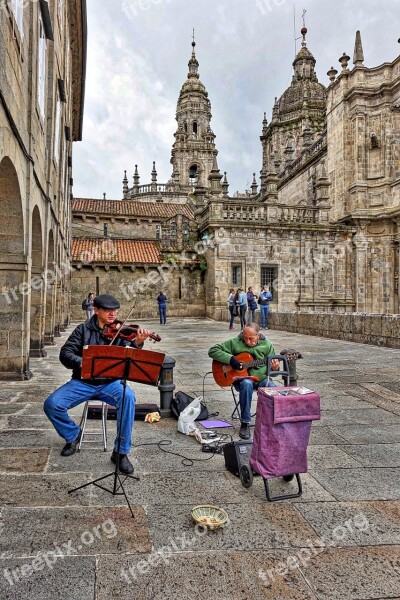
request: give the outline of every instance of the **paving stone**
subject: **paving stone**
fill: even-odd
[[[374,426],[358,425],[343,425],[339,428],[335,427],[331,427],[332,433],[339,435],[347,442],[351,444],[378,444],[383,442],[388,443],[400,443],[400,427],[397,423],[396,425],[378,425]]]
[[[326,426],[315,426],[315,423],[313,423],[310,436],[309,445],[329,445],[342,444],[347,442],[340,434],[341,429],[333,430]]]
[[[156,554],[150,556],[151,561],[155,561],[156,567],[150,567],[145,556],[132,555],[118,558],[112,557],[100,557],[98,564],[96,582],[97,600],[108,600],[112,598],[127,600],[169,599],[184,600],[199,596],[216,600],[249,600],[249,598],[272,600],[316,600],[316,596],[312,593],[299,572],[290,573],[289,577],[277,577],[273,588],[259,576],[285,559],[286,554],[281,552],[223,552],[198,553],[195,560],[188,560],[188,552],[173,554],[173,561],[168,556],[168,545],[164,552],[164,560]]]
[[[96,582],[96,600],[103,598],[187,598],[201,594],[219,599],[267,598],[323,600],[332,596],[341,600],[399,597],[400,592],[387,581],[385,569],[378,567],[377,581],[373,583],[370,550],[399,546],[399,422],[398,368],[400,351],[376,347],[371,358],[371,346],[271,330],[268,335],[277,348],[296,347],[305,356],[298,364],[299,383],[315,388],[321,394],[322,420],[313,424],[309,449],[309,473],[302,475],[304,490],[302,498],[268,504],[262,479],[255,476],[252,488],[245,489],[238,478],[226,470],[222,454],[208,459],[194,438],[177,433],[177,421],[165,418],[153,425],[135,421],[131,458],[140,481],[128,480],[124,484],[140,525],[135,536],[133,520],[121,517],[122,541],[102,540],[81,552],[96,554],[97,569],[93,557],[80,556],[73,574],[85,579],[77,597],[94,600],[94,587],[84,585]],[[94,447],[84,443],[82,453],[66,458],[59,456],[63,443],[43,414],[43,399],[71,376],[58,361],[59,347],[73,326],[49,350],[48,358],[32,359],[33,380],[3,385],[4,401],[0,401],[0,464],[13,462],[17,471],[0,475],[4,549],[14,553],[33,553],[58,541],[79,540],[82,531],[88,531],[112,510],[129,515],[124,496],[115,496],[91,485],[69,496],[68,490],[108,474],[112,475],[103,484],[112,488],[114,466],[109,459],[115,433],[115,421],[108,421],[108,451],[104,453],[99,439]],[[220,417],[229,421],[233,406],[230,388],[219,388],[208,373],[212,364],[206,353],[213,342],[232,337],[225,324],[203,319],[178,320],[164,329],[159,349],[176,358],[175,387],[193,395],[203,393],[210,410],[219,410]],[[366,532],[355,530],[344,541],[317,555],[299,569],[287,569],[287,559],[306,555],[313,536],[330,535],[362,510],[371,526]],[[200,542],[190,518],[191,507],[207,501],[225,507],[232,521],[224,530],[209,533]],[[32,580],[32,589],[18,595],[17,587],[7,584],[14,598],[69,598],[72,578],[59,569],[61,578],[51,588]],[[121,574],[121,567],[148,558],[151,547],[167,546],[175,556],[166,555],[149,573],[138,574],[136,581],[131,575],[131,584]],[[131,383],[139,402],[159,402],[158,388]],[[202,460],[188,468],[177,455],[162,453],[157,446],[161,439],[172,442],[163,449]],[[333,554],[332,569],[328,560],[319,571],[314,565],[328,552],[353,551],[343,559]],[[283,493],[292,487],[278,478],[269,482],[275,493]],[[182,551],[172,545],[183,538],[196,540]],[[81,405],[69,413],[78,423],[83,410]],[[225,431],[238,440],[237,421],[231,421],[236,427]],[[359,583],[365,566],[368,570],[365,588]],[[88,420],[88,431],[100,426],[100,421]],[[337,376],[352,378],[349,383],[338,383]],[[376,373],[377,359],[386,366]],[[91,566],[89,578],[85,570],[88,559]],[[261,575],[272,569],[273,578]],[[355,555],[355,574],[350,566]],[[309,578],[310,563],[316,568]],[[63,559],[62,565],[77,557]],[[156,320],[149,328],[157,330]],[[47,471],[27,472],[37,468]]]
[[[189,472],[172,472],[168,474],[152,473],[140,476],[140,481],[133,481],[128,479],[124,485],[130,501],[136,504],[148,505],[153,504],[156,498],[163,497],[163,503],[167,506],[174,504],[186,504],[191,502],[195,505],[206,503],[213,504],[224,502],[249,502],[246,491],[237,479],[236,483],[230,480],[228,472],[222,473],[195,471]],[[91,504],[107,506],[124,505],[126,500],[122,497],[116,497],[94,487],[91,498]]]
[[[373,499],[386,500],[398,499],[400,495],[400,468],[361,468],[359,469],[331,469],[319,470],[313,469],[312,474],[319,483],[338,500],[369,500]]]
[[[0,449],[0,472],[35,473],[44,472],[46,467],[50,452],[50,449],[46,448],[36,449],[25,449],[17,448],[15,449]]]
[[[369,407],[361,409],[362,410],[355,409],[347,411],[339,410],[321,410],[321,421],[316,421],[313,426],[318,426],[320,425],[337,427],[343,425],[356,424],[369,425],[378,423],[381,425],[388,424],[390,425],[396,423],[400,424],[400,416],[395,415],[382,409]]]
[[[166,514],[161,505],[148,506],[147,510],[152,540],[156,549],[160,548],[168,538],[177,539],[180,535],[195,536],[192,548],[204,552],[210,550],[229,550],[233,549],[245,551],[269,548],[276,549],[303,546],[306,539],[315,535],[314,531],[298,513],[294,507],[288,504],[275,505],[266,503],[248,504],[245,513],[242,505],[229,503],[217,504],[227,512],[229,519],[228,524],[222,528],[204,535],[198,534],[191,517],[191,511],[195,505],[175,505],[171,507],[174,517],[171,522],[170,513]],[[178,551],[176,547],[173,552]]]
[[[0,560],[0,565],[3,575],[7,574],[11,582],[4,576],[0,578],[0,596],[2,600],[54,600],[58,598],[65,600],[95,600],[96,557],[69,557],[59,558],[51,567],[37,559],[6,559]],[[27,576],[21,577],[22,567]],[[55,557],[49,556],[48,563]]]
[[[305,503],[296,505],[297,509],[316,532],[318,538],[322,540],[328,546],[368,546],[389,544],[400,545],[400,501],[392,502],[383,502],[376,501],[372,502]]]
[[[320,446],[310,445],[308,449],[308,463],[309,469],[314,469],[343,468],[360,467],[362,462],[357,462],[357,460],[344,451],[343,447],[331,446]]]
[[[22,405],[14,403],[3,403],[1,404],[0,405],[0,415],[3,415],[20,414],[23,412],[24,408]]]
[[[17,387],[12,387],[8,386],[2,382],[2,386],[0,390],[0,402],[3,403],[10,403],[16,400],[21,393],[21,390]]]
[[[8,429],[16,429],[20,430],[29,429],[31,430],[50,429],[54,432],[53,426],[43,412],[42,415],[32,416],[34,415],[11,415],[7,417],[7,423]]]
[[[360,464],[366,467],[400,467],[400,443],[397,444],[383,443],[381,444],[359,445],[349,445],[341,446],[341,449],[355,459]]]
[[[33,431],[25,430],[6,430],[1,432],[0,439],[0,448],[41,448],[46,447],[59,446],[61,451],[63,440],[58,436],[54,429],[50,430],[44,430]]]
[[[17,475],[9,474],[0,474],[0,506],[28,507],[43,506],[64,506],[85,505],[89,504],[90,489],[86,488],[78,491],[72,494],[68,494],[68,490],[80,486],[91,479],[91,475],[73,474],[62,475],[54,474],[49,475],[45,474],[38,475],[32,474]]]
[[[143,507],[133,505],[134,519],[127,507],[110,508],[106,511],[97,507],[71,507],[65,508],[3,508],[1,513],[2,521],[2,536],[0,540],[0,553],[10,558],[32,557],[41,553],[51,551],[66,555],[90,555],[149,552],[151,548],[147,519]]]
[[[383,546],[382,547],[346,548],[337,548],[324,551],[310,560],[306,567],[302,570],[312,588],[320,600],[373,600],[381,598],[392,598],[400,594],[400,546]]]

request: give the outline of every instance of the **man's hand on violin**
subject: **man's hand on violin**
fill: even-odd
[[[139,327],[135,338],[135,343],[138,345],[142,344],[151,334],[152,332],[146,329]]]

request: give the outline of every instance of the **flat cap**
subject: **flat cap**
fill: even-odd
[[[118,309],[120,308],[120,304],[118,300],[114,297],[112,295],[106,294],[102,294],[97,296],[94,298],[94,307],[104,309]]]

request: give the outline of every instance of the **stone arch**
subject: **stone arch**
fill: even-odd
[[[31,256],[32,264],[31,268],[30,297],[30,356],[45,356],[44,345],[44,328],[45,308],[44,304],[45,294],[45,290],[43,269],[44,265],[43,240],[43,233],[42,222],[39,208],[35,206],[32,213],[31,232]]]
[[[27,258],[25,250],[25,235],[22,200],[20,187],[16,170],[9,157],[4,157],[0,163],[0,208],[2,217],[0,223],[0,321],[1,325],[0,342],[0,379],[7,379],[30,378],[27,315],[28,296],[26,291],[30,288],[27,284]]]
[[[198,184],[200,183],[201,169],[200,165],[196,162],[192,162],[189,164],[188,173],[188,181],[189,185],[193,185]]]

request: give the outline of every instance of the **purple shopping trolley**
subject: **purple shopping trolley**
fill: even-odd
[[[273,501],[299,497],[302,493],[300,474],[307,472],[307,448],[310,435],[312,420],[320,420],[320,397],[318,393],[303,387],[259,388],[253,443],[249,464],[247,487],[251,485],[253,472],[263,476],[267,500]],[[269,490],[268,480],[275,477],[282,477],[289,482],[294,476],[296,477],[298,489],[296,493],[272,497]]]

